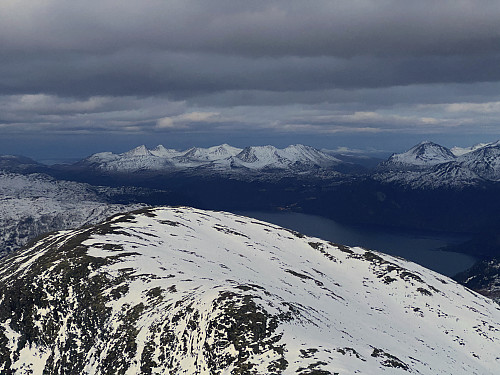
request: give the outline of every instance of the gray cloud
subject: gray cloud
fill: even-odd
[[[50,0],[33,0],[28,3],[6,0],[0,7],[0,127],[3,132],[32,132],[38,129],[57,132],[162,132],[211,131],[220,133],[266,131],[308,134],[344,132],[469,132],[473,129],[495,133],[500,114],[493,110],[500,99],[500,2],[491,0],[396,1],[392,0],[309,1],[297,0],[262,1],[128,0]],[[478,119],[477,112],[490,108],[489,114]],[[449,111],[450,103],[461,109],[460,113]]]
[[[314,57],[246,58],[239,56],[225,56],[209,54],[191,54],[150,51],[120,51],[105,55],[93,56],[80,53],[44,54],[40,56],[34,53],[13,55],[0,62],[0,91],[5,94],[47,93],[68,96],[119,95],[162,95],[175,99],[183,99],[201,95],[232,90],[257,90],[275,92],[309,91],[333,89],[356,89],[413,85],[417,84],[495,82],[500,81],[500,54],[483,60],[472,57],[447,57],[397,58],[361,57],[342,59],[322,56]]]
[[[319,89],[381,87],[425,83],[498,81],[500,77],[500,4],[496,1],[372,1],[263,1],[239,2],[220,0],[207,2],[199,1],[122,0],[52,1],[33,0],[28,4],[7,1],[0,13],[0,47],[3,52],[0,61],[0,92],[5,94],[45,92],[62,95],[169,95],[173,97],[188,97],[202,93],[235,90],[297,91]]]
[[[9,1],[3,6],[0,25],[1,45],[14,50],[23,49],[104,51],[128,48],[141,48],[177,51],[190,51],[259,56],[277,56],[281,55],[308,56],[322,55],[347,57],[357,55],[460,54],[496,52],[498,46],[500,5],[495,0],[445,0],[439,1],[423,0],[418,2],[389,0],[365,1],[361,0],[337,1],[322,0],[311,2],[292,0],[239,2],[224,0],[209,1],[191,0],[148,0],[144,1],[126,0],[48,1],[34,0],[27,4]]]

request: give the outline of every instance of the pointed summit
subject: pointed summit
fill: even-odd
[[[455,155],[447,148],[430,141],[423,141],[405,152],[398,154],[394,154],[385,162],[380,164],[379,168],[388,169],[421,169],[448,162],[453,161],[456,159]]]
[[[142,145],[124,153],[123,155],[128,157],[147,156],[152,156],[153,154],[147,149],[145,145]]]
[[[453,161],[455,157],[451,151],[447,148],[435,143],[428,141],[424,141],[419,144],[415,146],[405,153],[405,156],[409,157],[410,161],[414,157],[414,164],[434,165],[449,161]]]
[[[200,148],[194,147],[189,150],[184,154],[184,158],[191,160],[206,161],[215,161],[221,159],[228,158],[237,155],[242,150],[231,146],[227,144],[222,144],[222,145],[205,148]]]
[[[178,156],[182,154],[181,152],[174,149],[168,149],[163,146],[161,144],[157,146],[154,149],[150,150],[151,154],[155,156],[169,158]]]

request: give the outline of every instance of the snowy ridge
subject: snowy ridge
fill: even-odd
[[[500,143],[496,142],[465,154],[459,157],[458,160],[463,166],[468,168],[476,173],[483,178],[494,181],[500,181]]]
[[[404,153],[392,155],[387,161],[380,164],[374,176],[376,180],[408,187],[414,189],[430,189],[445,188],[462,189],[500,181],[500,142],[496,142],[476,145],[469,148],[454,148],[454,153],[444,147],[431,142],[423,142]]]
[[[269,169],[293,170],[297,169],[301,170],[313,167],[325,168],[340,164],[341,161],[332,156],[308,146],[300,145],[294,145],[281,149],[271,146],[258,146],[241,149],[225,144],[208,148],[199,148],[195,147],[184,151],[179,151],[167,149],[160,145],[150,151],[143,145],[122,154],[115,154],[108,152],[94,154],[78,164],[90,167],[103,171],[124,173],[142,171],[166,171],[187,170],[197,168],[219,171],[237,172],[243,170],[259,171]]]
[[[351,248],[308,237],[267,223],[231,214],[184,208],[155,208],[115,217],[95,227],[50,235],[30,248],[14,254],[0,262],[0,341],[0,370],[21,369],[37,374],[57,372],[99,374],[175,373],[180,374],[367,374],[496,374],[500,365],[500,308],[492,301],[468,290],[448,278],[404,260],[358,248]]]
[[[235,162],[242,166],[252,169],[260,169],[267,168],[284,169],[296,167],[309,167],[313,166],[322,167],[327,167],[341,163],[341,161],[332,156],[311,147],[302,145],[292,145],[282,149],[278,149],[272,146],[248,147],[244,149],[241,153],[236,156]]]
[[[498,142],[485,143],[481,143],[474,145],[470,147],[458,147],[456,146],[451,148],[450,150],[454,155],[458,157],[479,149],[487,147],[492,146],[498,145],[500,141],[496,141]]]

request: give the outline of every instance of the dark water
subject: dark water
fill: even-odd
[[[351,226],[340,224],[332,220],[318,216],[296,213],[237,212],[238,214],[259,219],[298,231],[309,236],[314,236],[337,243],[353,246],[359,246],[402,257],[448,276],[452,276],[471,267],[477,259],[471,256],[459,253],[441,251],[437,250],[446,245],[462,243],[469,238],[463,235],[420,232],[400,231],[361,226]]]

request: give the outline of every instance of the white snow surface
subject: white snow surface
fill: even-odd
[[[149,151],[144,145],[121,154],[115,154],[108,152],[94,154],[82,162],[104,171],[113,172],[158,171],[181,170],[196,168],[202,168],[220,171],[238,172],[244,170],[280,169],[287,170],[299,168],[322,167],[327,167],[341,163],[341,161],[332,156],[311,147],[302,145],[292,145],[280,150],[273,146],[255,146],[242,149],[231,146],[227,144],[205,148],[196,147],[183,151],[168,149],[160,145]]]
[[[221,347],[216,357],[237,356],[239,350],[233,345],[216,345],[220,332],[208,330],[217,321],[224,322],[221,307],[214,302],[225,293],[231,292],[250,297],[265,312],[276,317],[288,315],[290,319],[279,319],[274,334],[274,347],[282,345],[282,353],[287,365],[282,374],[307,374],[307,368],[341,374],[387,374],[494,375],[500,368],[500,307],[493,302],[463,287],[452,280],[408,261],[356,247],[349,248],[301,235],[274,225],[237,215],[186,208],[157,208],[130,216],[117,216],[110,221],[111,233],[95,234],[83,242],[92,257],[113,259],[112,263],[95,270],[93,274],[119,278],[126,269],[130,276],[127,292],[107,304],[113,313],[106,324],[107,329],[118,331],[126,307],[143,303],[146,307],[135,324],[137,350],[130,362],[126,374],[140,374],[141,358],[149,343],[155,343],[152,358],[156,366],[151,373],[162,374],[171,373],[174,362],[178,374],[212,374],[205,346]],[[85,374],[101,374],[99,365],[116,343],[113,339],[103,343],[96,337],[94,347],[87,353]],[[261,342],[260,351],[247,356],[257,374],[269,373],[269,365],[282,354]],[[12,369],[42,363],[51,346],[33,345],[30,350],[24,350],[22,358],[13,358]],[[160,333],[166,323],[183,345],[165,347]],[[162,302],[152,303],[151,290],[161,290]],[[16,334],[9,328],[9,344],[13,349],[17,345]],[[67,243],[82,231],[59,234]],[[229,375],[238,362],[230,362],[221,372]],[[24,261],[21,253],[12,260],[13,266]],[[162,354],[168,353],[171,362],[162,359]],[[249,331],[245,338],[256,338]]]

